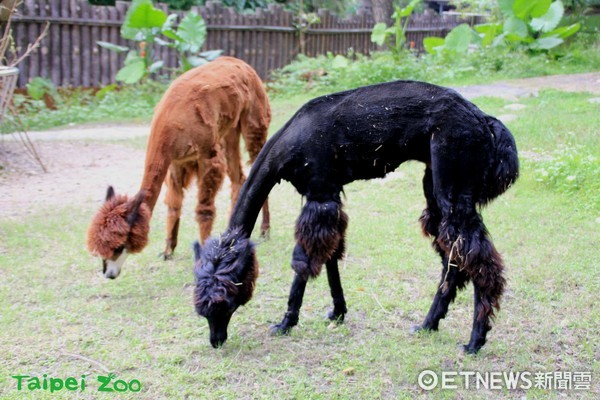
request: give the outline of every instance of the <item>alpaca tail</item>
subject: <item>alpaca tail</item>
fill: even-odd
[[[495,147],[486,181],[487,191],[486,189],[485,198],[481,200],[484,204],[495,198],[507,190],[516,180],[519,174],[519,163],[516,145],[513,135],[503,123],[495,118],[491,117],[487,117],[487,121],[488,127],[494,139]]]

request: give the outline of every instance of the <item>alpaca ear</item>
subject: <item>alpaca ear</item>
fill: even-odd
[[[145,190],[142,189],[138,194],[132,201],[130,207],[128,211],[127,219],[127,223],[131,226],[136,220],[138,216],[139,209],[145,197]]]
[[[201,246],[199,242],[197,241],[196,240],[193,244],[194,258],[194,262],[196,263],[200,260],[201,254]]]
[[[108,201],[115,197],[115,191],[113,187],[109,185],[107,191],[105,201]]]

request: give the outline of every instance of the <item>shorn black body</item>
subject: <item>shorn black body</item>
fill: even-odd
[[[195,302],[197,312],[208,318],[211,328],[211,343],[216,347],[225,342],[228,323],[235,309],[250,299],[258,271],[253,246],[247,244],[262,205],[273,187],[283,179],[289,181],[307,199],[296,224],[296,242],[291,263],[295,272],[286,313],[281,323],[272,328],[274,333],[287,333],[297,323],[305,287],[309,278],[318,276],[325,263],[334,306],[328,318],[342,322],[347,311],[338,269],[338,261],[344,254],[344,237],[348,219],[342,208],[340,194],[345,184],[357,180],[383,177],[407,160],[417,160],[426,164],[423,184],[426,206],[420,219],[424,234],[433,238],[433,246],[442,259],[442,277],[431,308],[423,323],[415,329],[437,330],[457,292],[471,280],[474,286],[475,307],[471,337],[464,350],[473,354],[483,346],[505,286],[502,259],[492,244],[478,209],[502,193],[517,179],[519,166],[515,141],[508,129],[498,120],[484,113],[453,90],[421,82],[395,81],[319,97],[307,103],[267,142],[254,164],[233,211],[228,228],[220,239],[213,239],[197,252]],[[249,285],[253,286],[239,296],[239,285]]]

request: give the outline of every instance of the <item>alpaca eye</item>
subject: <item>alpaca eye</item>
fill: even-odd
[[[113,254],[113,258],[115,258],[119,256],[124,250],[124,245],[122,245],[120,246],[114,250]]]

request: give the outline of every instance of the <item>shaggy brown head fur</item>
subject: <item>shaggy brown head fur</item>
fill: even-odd
[[[87,233],[87,248],[93,255],[101,257],[104,261],[117,259],[125,249],[127,253],[138,253],[147,245],[151,212],[148,206],[143,202],[145,195],[143,190],[130,200],[126,195],[116,195],[113,188],[109,187],[107,192],[106,201],[93,219]]]

